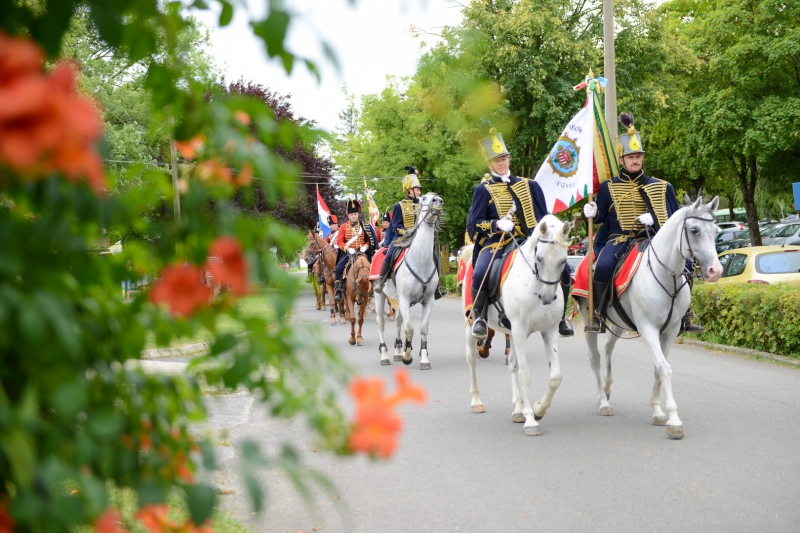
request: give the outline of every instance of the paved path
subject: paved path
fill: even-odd
[[[248,437],[275,451],[281,442],[293,442],[305,463],[325,473],[336,484],[333,492],[314,490],[314,504],[307,504],[281,475],[266,469],[255,473],[268,488],[266,513],[253,515],[236,473],[236,458],[225,463],[231,473],[218,475],[218,481],[231,491],[220,504],[256,532],[322,531],[355,533],[468,531],[473,532],[545,531],[550,532],[703,532],[800,531],[800,370],[676,344],[670,357],[674,373],[674,392],[687,435],[680,442],[667,439],[664,428],[651,426],[649,400],[652,384],[652,364],[640,340],[619,341],[614,357],[614,380],[611,399],[617,415],[603,418],[597,412],[594,383],[583,338],[561,339],[560,350],[564,380],[546,417],[541,421],[543,436],[525,438],[521,424],[511,423],[510,380],[498,346],[488,360],[478,361],[481,396],[488,412],[478,415],[469,413],[469,370],[465,361],[463,328],[458,299],[445,298],[435,304],[429,343],[432,371],[419,371],[416,352],[411,379],[426,386],[430,400],[425,407],[404,406],[405,425],[398,453],[389,461],[334,457],[314,451],[303,422],[274,421],[246,396],[215,400],[230,423],[215,418],[217,425],[228,426],[233,445]],[[326,326],[326,313],[314,310],[312,297],[302,297],[293,318],[300,327],[318,326],[363,374],[390,377],[399,364],[380,367],[375,324],[365,325],[366,347],[349,347],[345,326]],[[547,369],[538,335],[529,340],[529,349],[534,349],[532,394],[538,398],[546,388]]]

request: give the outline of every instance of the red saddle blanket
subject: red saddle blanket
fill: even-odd
[[[464,304],[464,309],[465,313],[469,312],[472,308],[473,304],[472,294],[473,268],[472,262],[468,260],[464,275],[462,291],[465,295]],[[500,273],[499,286],[497,290],[498,294],[502,292],[502,288],[518,251],[519,250],[514,250],[506,257]]]
[[[627,288],[640,263],[643,253],[634,248],[623,261],[623,264],[614,280],[614,287],[618,296],[622,294]],[[582,297],[588,298],[588,256],[586,256],[579,265],[576,272],[574,284],[572,290],[572,295]]]
[[[380,273],[389,247],[383,247],[374,254],[371,266],[370,275],[369,280],[376,280],[380,277]],[[403,248],[396,260],[394,265],[393,270],[397,270],[403,259],[407,251],[407,248]]]

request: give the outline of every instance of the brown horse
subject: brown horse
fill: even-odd
[[[344,300],[351,327],[349,341],[350,345],[363,345],[362,328],[366,311],[372,290],[371,283],[369,279],[370,271],[370,263],[364,254],[359,254],[354,257],[350,255],[348,268],[343,280],[346,287]],[[356,315],[355,308],[358,304],[358,333],[355,332]]]
[[[337,306],[333,296],[334,292],[334,273],[338,252],[319,235],[311,231],[308,235],[309,239],[305,253],[304,259],[308,262],[316,260],[313,270],[316,276],[321,275],[325,280],[324,286],[319,287],[327,293],[330,306],[330,321],[331,325],[336,325],[336,318],[335,314]],[[345,322],[344,315],[344,306],[338,306],[341,316],[341,322]],[[321,305],[318,309],[324,307],[324,294]]]

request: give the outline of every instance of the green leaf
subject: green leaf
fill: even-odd
[[[284,11],[278,10],[273,10],[266,19],[260,22],[251,23],[255,34],[262,39],[265,43],[269,57],[274,57],[288,53],[284,47],[284,43],[290,19],[289,14]]]
[[[263,507],[263,504],[265,497],[264,493],[256,478],[247,472],[244,477],[246,486],[250,495],[253,506],[253,511],[259,514]]]
[[[190,485],[186,488],[187,502],[191,519],[194,524],[200,525],[211,516],[216,500],[216,491],[211,487],[205,484]]]
[[[103,410],[101,411],[94,411],[90,416],[88,422],[88,427],[90,431],[95,437],[106,440],[110,439],[117,436],[121,433],[123,426],[123,420],[119,415],[109,410]]]
[[[222,4],[222,10],[220,15],[219,22],[220,27],[224,27],[228,25],[231,21],[234,13],[233,7],[230,3],[223,1]]]
[[[11,468],[12,478],[12,482],[19,485],[23,488],[28,488],[32,485],[35,467],[35,457],[34,452],[36,449],[31,435],[19,427],[12,427],[3,431],[0,435],[0,449],[2,449]]]

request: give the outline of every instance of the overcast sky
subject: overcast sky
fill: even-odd
[[[409,29],[413,26],[437,34],[443,26],[455,26],[461,22],[461,5],[451,0],[357,0],[353,6],[346,0],[294,0],[286,5],[298,15],[291,24],[287,41],[289,50],[301,56],[315,60],[322,70],[322,82],[318,83],[303,65],[297,65],[289,77],[275,61],[268,61],[264,45],[254,37],[247,24],[248,16],[240,8],[231,24],[225,28],[217,28],[217,19],[209,14],[198,16],[213,30],[211,52],[229,81],[243,76],[246,82],[252,80],[284,95],[290,95],[295,114],[316,121],[323,129],[332,130],[338,125],[338,114],[346,105],[342,87],[346,84],[350,93],[358,96],[379,92],[384,88],[387,75],[404,76],[412,75],[423,52],[420,47],[423,41],[429,44],[436,41],[436,37],[424,34],[415,38]],[[342,68],[338,73],[322,54],[321,38],[334,48]],[[251,13],[261,18],[265,10],[264,0],[251,0],[248,4]]]

